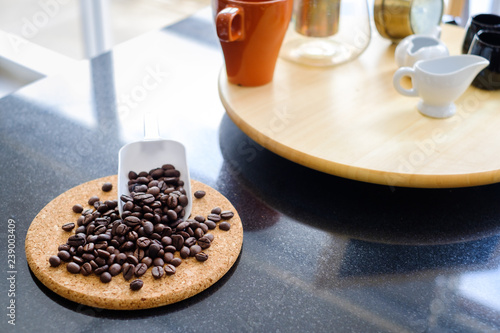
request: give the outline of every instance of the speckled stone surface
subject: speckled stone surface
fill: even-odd
[[[35,217],[28,230],[25,245],[28,263],[35,276],[52,291],[72,301],[93,307],[118,310],[134,310],[151,308],[174,303],[195,295],[217,282],[231,267],[239,256],[243,241],[243,230],[240,218],[231,203],[222,195],[208,186],[194,180],[191,181],[193,191],[201,190],[207,193],[202,199],[193,199],[192,215],[208,216],[212,208],[219,207],[223,210],[233,211],[236,215],[229,220],[231,227],[229,231],[223,231],[217,228],[210,231],[214,236],[214,240],[209,248],[203,251],[210,257],[206,262],[199,262],[193,257],[185,258],[174,275],[155,280],[151,273],[151,267],[141,278],[145,285],[138,291],[132,291],[129,286],[130,281],[126,281],[120,273],[107,284],[102,283],[97,275],[85,276],[68,272],[64,263],[57,267],[51,267],[48,262],[50,256],[57,254],[57,247],[61,244],[65,244],[69,236],[75,233],[62,230],[62,225],[69,222],[75,222],[80,215],[73,212],[71,208],[74,204],[81,204],[86,208],[92,208],[85,204],[90,197],[97,195],[102,201],[116,199],[117,176],[109,176],[85,183],[67,191],[53,200]],[[102,183],[109,182],[115,185],[109,193],[101,191]]]

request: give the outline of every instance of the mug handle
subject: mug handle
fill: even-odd
[[[393,85],[397,91],[401,94],[406,96],[417,97],[418,93],[415,87],[414,86],[410,89],[406,89],[402,87],[400,82],[402,78],[406,76],[411,78],[413,84],[414,76],[415,72],[413,68],[407,67],[400,67],[395,73],[393,77]]]
[[[223,9],[217,14],[216,19],[216,28],[218,37],[221,41],[230,42],[244,39],[243,19],[244,15],[243,9],[235,6],[228,6]]]

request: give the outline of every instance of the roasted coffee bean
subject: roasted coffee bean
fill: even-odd
[[[185,246],[190,247],[197,243],[195,242],[197,241],[195,237],[187,237],[189,238],[185,239],[184,244]]]
[[[109,267],[109,273],[113,276],[117,276],[120,272],[121,274],[122,266],[116,263],[115,263],[110,266]]]
[[[194,232],[194,236],[197,240],[198,239],[204,236],[205,232],[204,231],[201,227],[197,228],[196,228]],[[208,231],[208,226],[207,229]]]
[[[165,263],[162,257],[158,257],[154,259],[152,265],[155,266],[163,266]]]
[[[163,259],[165,263],[170,263],[173,258],[174,258],[174,254],[170,252],[166,252],[164,255]]]
[[[132,255],[128,255],[126,261],[135,266],[136,265],[139,263],[139,259],[136,256]]]
[[[84,253],[82,254],[82,258],[85,262],[86,261],[94,260],[95,258],[95,256],[93,254],[89,253]]]
[[[206,221],[204,220],[206,220],[204,216],[198,215],[194,217],[194,221],[195,220],[201,223],[204,222]]]
[[[172,168],[165,170],[164,173],[165,177],[180,177],[180,171],[175,169],[173,166]]]
[[[120,223],[116,228],[115,230],[115,234],[121,236],[125,235],[129,229],[128,226],[122,223]]]
[[[170,209],[171,210],[168,210],[166,214],[168,218],[171,221],[173,221],[177,220],[178,216],[176,212],[175,211]]]
[[[104,266],[105,264],[106,266],[106,261],[105,259],[101,257],[96,257],[98,258],[94,259],[95,263],[100,267]]]
[[[127,260],[127,255],[124,253],[121,253],[117,254],[115,262],[121,265],[123,265]]]
[[[146,248],[151,244],[151,240],[149,238],[145,237],[141,237],[137,239],[136,243],[139,248]]]
[[[152,223],[148,221],[146,222],[144,222],[143,229],[144,227],[144,231],[146,235],[151,235],[153,233],[154,227],[153,223]]]
[[[128,176],[128,178],[132,180],[132,179],[136,179],[138,177],[137,173],[133,171],[129,171]]]
[[[130,289],[134,291],[136,291],[140,290],[143,286],[143,281],[139,279],[136,279],[130,283]]]
[[[55,255],[54,255],[49,258],[49,263],[52,267],[56,267],[60,265],[61,263],[61,258]]]
[[[184,222],[179,223],[177,227],[176,228],[178,231],[183,230],[190,226],[190,222],[188,222],[184,221]]]
[[[70,247],[70,245],[66,244],[61,244],[60,246],[59,244],[58,251],[69,251]]]
[[[173,209],[174,208],[178,205],[178,201],[177,196],[173,195],[169,195],[167,198],[167,205],[168,207]]]
[[[81,265],[85,262],[81,257],[77,256],[73,256],[72,259],[72,261],[79,265]]]
[[[154,266],[152,269],[152,274],[155,279],[159,279],[159,278],[163,277],[164,273],[164,270],[162,266]]]
[[[173,258],[170,262],[170,264],[176,267],[178,267],[182,262],[181,258],[178,258],[177,257]],[[166,270],[166,267],[165,268]]]
[[[180,251],[180,255],[182,259],[187,259],[185,258],[189,257],[190,253],[190,248],[189,248],[185,246],[183,246]]]
[[[73,212],[78,213],[82,213],[83,211],[83,206],[80,204],[75,204],[72,208]]]
[[[67,243],[71,246],[77,247],[85,244],[86,238],[85,234],[81,233],[79,233],[69,237]]]
[[[94,228],[93,232],[95,235],[99,235],[105,233],[107,229],[106,226],[102,225],[99,225]]]
[[[190,254],[188,255],[193,256],[194,256],[202,251],[202,249],[200,245],[194,245],[190,247]]]
[[[119,247],[120,251],[124,252],[127,251],[134,249],[135,245],[132,241],[126,241]]]
[[[129,201],[125,203],[122,208],[125,211],[131,211],[134,207],[134,205],[132,201]]]
[[[112,237],[110,234],[106,233],[103,233],[98,235],[97,241],[110,241]]]
[[[123,220],[126,225],[130,227],[134,227],[140,224],[140,219],[137,217],[133,216],[129,216],[125,218]]]
[[[110,209],[111,209],[111,210],[116,208],[118,204],[117,200],[107,200],[104,202],[106,206]]]
[[[85,245],[83,248],[84,251],[87,252],[93,252],[94,248],[94,244],[95,243],[91,242],[86,244]]]
[[[172,275],[176,273],[176,267],[172,264],[166,264],[164,268],[164,271],[166,275]],[[175,259],[179,259],[179,260],[181,259],[177,258]]]
[[[175,234],[174,233],[171,237],[172,241],[172,245],[176,248],[175,249],[179,251],[182,247],[184,243],[184,239],[181,235]]]
[[[135,231],[131,231],[127,233],[126,239],[132,242],[136,242],[136,241],[139,237],[137,232]]]
[[[100,258],[101,257],[105,259],[109,258],[110,254],[108,251],[100,249],[97,250],[97,254]]]
[[[174,253],[178,250],[174,247],[176,246],[170,245],[169,245],[165,247],[164,250],[167,254],[167,252]]]
[[[75,227],[75,223],[69,222],[71,223],[67,223],[62,226],[62,229],[65,231],[70,231]]]
[[[154,258],[158,255],[158,253],[162,248],[162,246],[156,243],[152,243],[149,247],[149,257]]]
[[[209,214],[207,217],[207,219],[212,221],[216,222],[216,223],[220,221],[221,219],[220,215],[216,214]]]
[[[80,273],[85,276],[87,276],[91,274],[93,270],[91,265],[88,261],[81,266]]]
[[[77,263],[73,262],[69,262],[71,263],[68,263],[67,268],[68,271],[73,274],[76,274],[80,272],[80,267]]]
[[[125,280],[129,280],[134,276],[135,270],[135,266],[131,264],[124,264],[123,267],[123,276]]]
[[[220,215],[222,211],[223,210],[219,207],[216,207],[211,210],[211,214],[215,214]]]
[[[204,252],[200,252],[195,255],[196,260],[200,261],[201,262],[206,261],[208,259],[208,255],[205,253]]]
[[[148,268],[148,266],[144,263],[140,263],[136,265],[135,270],[134,272],[135,276],[139,277],[145,274]]]
[[[231,211],[222,211],[220,215],[222,219],[231,219],[234,215],[235,214]]]
[[[182,240],[189,238],[190,236],[187,232],[183,231],[180,231],[176,233],[181,236],[184,239]]]
[[[111,254],[108,258],[106,262],[107,265],[110,266],[115,263],[116,256],[113,252],[113,254]]]
[[[197,240],[197,244],[203,249],[205,249],[209,248],[211,244],[211,240],[208,237],[204,236]]]
[[[100,200],[98,196],[91,196],[93,197],[89,198],[88,203],[89,205],[94,206],[94,204]]]
[[[186,207],[187,206],[189,201],[187,196],[183,194],[184,195],[179,196],[178,202],[182,207]]]
[[[97,269],[99,266],[95,261],[96,260],[92,260],[90,261],[89,262],[89,263],[92,267],[93,270]]]
[[[150,267],[153,263],[153,259],[147,256],[143,258],[142,257],[141,263],[143,263],[147,265],[147,267]]]
[[[212,230],[216,228],[216,223],[214,221],[208,220],[206,222],[205,220],[205,225],[207,226],[209,230]]]
[[[202,190],[198,190],[194,192],[194,194],[195,198],[199,199],[203,198],[206,194],[206,192]]]
[[[99,267],[96,269],[94,271],[96,275],[99,275],[103,273],[108,271],[109,267],[108,265],[104,265],[100,267]]]
[[[219,224],[219,229],[226,231],[230,230],[230,228],[231,226],[229,222],[224,221]]]
[[[70,260],[71,259],[71,255],[68,251],[64,250],[60,250],[57,255],[61,260],[66,262]]]
[[[102,191],[107,192],[111,191],[112,187],[113,187],[112,183],[108,182],[105,182],[102,186]]]
[[[150,186],[147,190],[146,194],[147,193],[150,194],[156,197],[157,196],[160,194],[160,188],[159,188],[156,186]]]
[[[112,279],[112,275],[108,272],[103,272],[100,276],[100,281],[104,283],[109,283]]]

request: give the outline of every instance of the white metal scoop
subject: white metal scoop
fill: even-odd
[[[182,219],[185,220],[190,217],[192,206],[191,186],[185,148],[181,143],[176,141],[163,139],[159,136],[157,119],[156,114],[147,111],[144,115],[144,130],[145,136],[143,140],[127,144],[121,148],[119,152],[118,173],[118,204],[121,216],[123,203],[120,198],[123,194],[130,195],[128,188],[128,175],[130,171],[140,172],[145,171],[149,172],[151,169],[158,168],[165,164],[172,164],[176,169],[180,171],[180,179],[184,181],[184,188],[189,199],[188,205],[184,207],[185,213]]]

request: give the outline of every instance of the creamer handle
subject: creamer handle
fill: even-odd
[[[393,84],[396,90],[401,94],[406,96],[410,96],[414,97],[418,96],[418,93],[413,83],[414,79],[414,76],[415,72],[413,68],[407,67],[403,67],[398,69],[395,73],[393,77]],[[409,77],[412,81],[412,88],[410,89],[406,89],[401,86],[401,79],[406,76]]]

